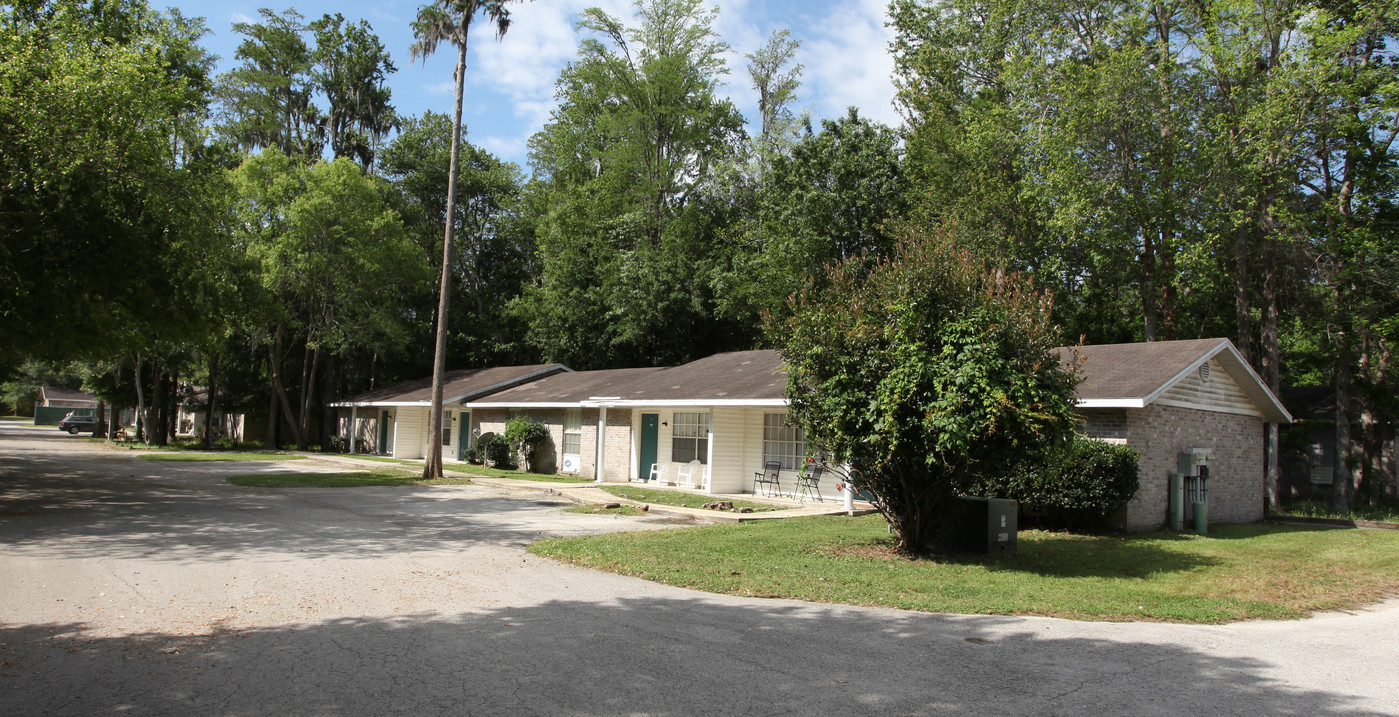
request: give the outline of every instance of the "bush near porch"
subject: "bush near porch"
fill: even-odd
[[[1019,533],[1019,555],[1006,558],[940,556],[914,559],[899,555],[880,515],[858,518],[822,517],[546,540],[529,546],[533,553],[580,565],[683,587],[735,595],[783,598],[936,612],[1050,616],[1086,620],[1218,623],[1252,619],[1297,619],[1318,611],[1355,609],[1399,594],[1399,531],[1322,529],[1266,524],[1212,526],[1210,537],[1170,533],[1124,536],[1100,536],[1033,530]]]

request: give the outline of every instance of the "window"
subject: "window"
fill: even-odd
[[[783,470],[797,470],[806,456],[806,445],[803,428],[788,423],[788,415],[784,413],[766,413],[764,417],[764,441],[763,445],[764,461],[776,461],[780,463]]]
[[[453,417],[452,413],[444,410],[441,430],[442,432],[442,440],[441,442],[444,447],[451,444],[452,427],[453,423]]]
[[[672,450],[671,461],[679,463],[686,463],[695,460],[707,465],[710,419],[709,413],[674,413],[672,419]]]
[[[563,433],[563,455],[579,455],[581,451],[582,416],[580,408],[570,408],[565,410]]]

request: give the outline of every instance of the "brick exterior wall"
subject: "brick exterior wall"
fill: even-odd
[[[1128,436],[1128,421],[1126,409],[1083,409],[1078,412],[1084,417],[1085,423],[1082,428],[1084,434],[1091,438],[1103,440],[1126,440]]]
[[[626,482],[630,474],[632,420],[632,410],[625,408],[608,408],[605,430],[604,478],[608,482]],[[596,479],[597,434],[599,409],[585,408],[582,413],[581,477]]]
[[[1139,451],[1140,485],[1136,498],[1128,505],[1125,526],[1130,531],[1150,531],[1164,526],[1167,519],[1167,474],[1177,471],[1177,454],[1188,448],[1211,448],[1208,515],[1210,524],[1252,522],[1264,518],[1264,467],[1263,420],[1258,417],[1158,405],[1125,411],[1128,424],[1127,445]]]

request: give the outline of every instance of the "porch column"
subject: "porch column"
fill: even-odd
[[[355,454],[356,447],[357,421],[357,406],[352,406],[351,418],[349,426],[349,452],[351,455]]]
[[[701,467],[702,472],[709,472],[710,476],[710,481],[704,487],[706,494],[713,494],[712,483],[712,468],[714,464],[715,432],[715,413],[713,407],[708,408],[710,418],[708,430],[707,450],[706,461],[705,465]],[[702,475],[700,483],[704,483]]]
[[[604,479],[604,472],[606,439],[607,406],[600,404],[597,429],[595,465],[595,482],[602,483]]]

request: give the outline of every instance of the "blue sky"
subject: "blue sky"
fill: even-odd
[[[732,48],[725,91],[750,121],[756,116],[756,98],[747,82],[744,55],[760,47],[774,29],[787,29],[802,45],[797,58],[805,67],[798,105],[815,119],[838,117],[852,104],[865,116],[896,126],[900,121],[892,105],[892,60],[887,49],[891,34],[885,24],[887,0],[718,0],[709,4],[719,7],[717,31]],[[631,0],[537,0],[512,6],[513,25],[501,42],[484,32],[474,36],[469,48],[465,113],[469,141],[523,167],[527,161],[525,141],[547,121],[554,104],[554,83],[562,66],[575,57],[579,36],[573,28],[579,10],[595,5],[631,23]],[[367,19],[388,49],[399,71],[390,77],[394,104],[400,113],[408,117],[429,110],[450,113],[453,101],[451,80],[455,53],[446,45],[424,62],[409,63],[408,49],[413,41],[410,23],[415,17],[421,0],[304,0],[286,3],[182,1],[166,3],[191,16],[203,16],[212,33],[203,44],[222,58],[218,71],[230,69],[240,36],[231,30],[232,23],[257,19],[259,6],[279,12],[291,6],[309,20],[337,11],[350,20]]]

